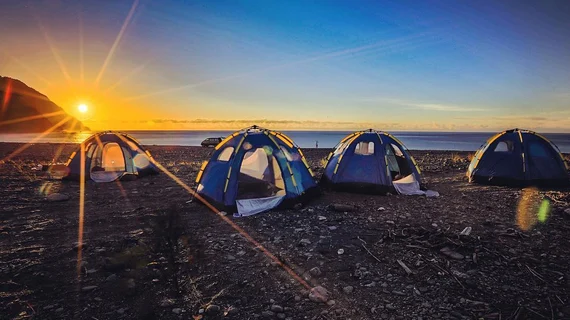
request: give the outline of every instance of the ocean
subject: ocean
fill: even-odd
[[[391,133],[404,143],[409,150],[442,150],[465,151],[475,151],[494,133],[476,132],[402,132],[392,131]],[[198,146],[206,137],[222,137],[230,134],[234,131],[125,131],[145,145],[165,145]],[[314,148],[317,140],[320,148],[332,148],[345,136],[351,132],[347,131],[282,131],[297,143],[301,148]],[[87,132],[69,134],[63,133],[52,133],[39,138],[37,134],[0,134],[0,142],[41,143],[79,143],[92,134]],[[570,153],[570,133],[548,133],[543,135],[552,141],[565,153]]]

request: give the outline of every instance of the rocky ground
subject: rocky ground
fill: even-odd
[[[302,208],[272,212],[240,219],[215,214],[199,203],[181,186],[166,174],[120,183],[86,183],[82,250],[78,248],[80,199],[78,183],[49,180],[37,166],[48,163],[54,156],[63,163],[75,147],[71,145],[37,144],[0,165],[0,319],[17,319],[350,319],[570,319],[570,192],[566,190],[535,191],[467,184],[464,174],[470,153],[413,151],[429,188],[439,192],[441,197],[405,196],[374,196],[327,192]],[[149,147],[155,158],[191,188],[201,162],[209,157],[210,150],[196,147],[161,147]],[[310,149],[304,152],[317,174],[322,173],[322,160],[330,150]],[[550,205],[550,214],[544,222],[537,221],[537,208],[543,199]],[[4,143],[0,147],[0,159],[4,159],[21,145]]]

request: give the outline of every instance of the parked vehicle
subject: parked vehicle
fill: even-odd
[[[213,138],[208,138],[201,142],[201,146],[204,147],[214,147],[220,143],[224,138],[222,137],[211,137]]]

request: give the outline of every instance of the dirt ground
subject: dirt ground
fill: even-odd
[[[441,194],[436,199],[419,196],[380,196],[327,192],[301,208],[266,213],[244,218],[221,217],[209,210],[166,174],[120,183],[86,184],[81,262],[78,268],[78,248],[80,188],[78,183],[49,180],[37,166],[48,162],[61,151],[58,161],[64,162],[75,147],[71,145],[36,144],[0,165],[0,318],[7,319],[358,319],[570,319],[570,192],[566,190],[535,191],[468,184],[464,175],[469,153],[413,151],[429,187]],[[197,147],[150,146],[154,157],[184,183],[192,187],[201,162],[209,157],[211,150]],[[305,153],[316,174],[322,173],[322,160],[330,150],[309,148]],[[309,288],[325,287],[327,303],[309,300]],[[536,220],[537,207],[544,198],[550,206],[550,214],[544,222]],[[20,144],[0,143],[0,160],[18,148]],[[47,202],[46,195],[59,193],[69,196],[69,201]],[[471,228],[470,235],[459,235],[467,227]]]

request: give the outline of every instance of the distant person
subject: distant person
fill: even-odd
[[[316,148],[318,148],[318,140],[316,140]]]

